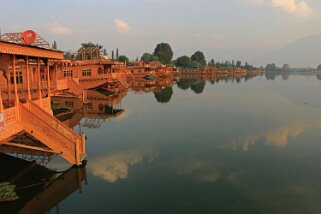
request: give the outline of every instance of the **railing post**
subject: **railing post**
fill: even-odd
[[[49,61],[50,60],[47,60],[47,64],[46,68],[47,72],[47,91],[48,97],[49,99],[51,95],[50,82],[50,73],[49,68],[50,70]]]
[[[3,104],[2,97],[1,88],[0,90],[0,112],[3,112]]]
[[[30,85],[30,79],[29,64],[29,58],[30,57],[26,56],[25,61],[26,70],[27,80],[27,85],[28,99],[31,100]]]
[[[16,66],[16,55],[13,55],[12,63],[13,73],[14,85],[15,101],[15,105],[17,106],[19,102],[18,92],[17,85]]]
[[[41,81],[40,66],[40,60],[38,57],[37,62],[37,67],[38,83],[38,87],[39,95],[40,105],[42,108],[42,98],[41,85]]]
[[[80,143],[82,143],[78,141],[80,140],[76,140],[75,145],[75,154],[76,158],[75,156],[76,163],[74,164],[79,165],[80,165],[80,161],[81,163],[80,158]]]

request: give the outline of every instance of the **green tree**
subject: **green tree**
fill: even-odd
[[[120,55],[118,58],[118,61],[122,62],[126,65],[130,64],[129,63],[129,59],[124,55]]]
[[[154,51],[154,55],[158,58],[161,63],[166,64],[170,64],[173,56],[173,52],[170,45],[167,43],[161,43],[157,45]]]
[[[289,72],[290,70],[290,66],[288,64],[284,64],[282,68],[282,72]]]
[[[238,60],[236,63],[236,67],[242,67],[242,62]]]
[[[192,67],[192,62],[190,57],[186,56],[180,56],[182,57],[178,57],[175,62],[176,62],[175,64],[177,67],[190,68]]]
[[[52,45],[52,49],[57,50],[57,44],[55,40],[54,43]]]
[[[119,51],[117,47],[116,52],[116,60],[119,61]]]
[[[143,54],[141,58],[141,62],[142,61],[146,62],[157,61],[157,57],[156,57],[152,54],[146,52],[146,53]]]
[[[206,66],[206,62],[205,57],[203,53],[204,52],[198,51],[197,51],[191,56],[191,60],[194,61],[195,61],[202,65],[202,66]]]
[[[273,63],[271,64],[267,64],[267,65],[265,69],[267,71],[277,71],[280,69]]]
[[[317,71],[321,71],[321,63],[319,66],[318,64]]]
[[[113,49],[112,51],[112,60],[114,61],[115,60],[114,51]]]

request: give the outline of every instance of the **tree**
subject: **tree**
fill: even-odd
[[[103,55],[105,56],[109,55],[107,53],[107,50],[105,49],[103,49]]]
[[[178,57],[176,60],[176,63],[175,64],[177,67],[190,68],[192,67],[192,62],[190,57],[186,56],[180,56],[182,57]]]
[[[77,57],[73,54],[69,52],[66,52],[64,55],[64,59],[68,60],[72,60],[76,58]]]
[[[54,43],[52,45],[52,49],[57,50],[57,44],[55,40]]]
[[[113,49],[112,51],[112,60],[114,61],[115,60],[114,51]]]
[[[236,63],[236,67],[242,67],[242,62],[238,60]]]
[[[118,61],[122,62],[126,65],[130,64],[129,63],[129,59],[124,55],[122,55],[118,57]]]
[[[278,71],[279,70],[277,66],[273,63],[271,64],[267,64],[266,68],[264,69],[267,71]]]
[[[117,47],[116,52],[116,59],[118,62],[119,58],[119,51]]]
[[[208,62],[208,66],[216,66],[214,59],[212,59]]]
[[[282,72],[289,72],[290,70],[290,66],[288,64],[284,64],[282,68]]]
[[[170,64],[173,56],[173,52],[169,44],[167,43],[161,43],[157,45],[154,51],[154,55],[158,58],[161,63],[166,64]]]
[[[157,57],[156,57],[152,54],[146,52],[146,53],[143,54],[141,58],[141,62],[142,61],[146,62],[157,61]]]
[[[204,52],[198,51],[197,51],[191,56],[191,60],[194,61],[198,62],[199,63],[204,66],[206,66],[206,62],[205,57],[203,53]]]
[[[317,71],[321,71],[321,63],[319,66],[318,64]]]

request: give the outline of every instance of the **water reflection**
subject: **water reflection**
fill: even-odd
[[[114,117],[122,117],[130,111],[130,116],[120,120],[112,120],[108,127],[101,124],[96,125],[85,125],[86,119],[77,119],[69,124],[81,124],[89,134],[88,153],[88,172],[92,185],[87,188],[88,194],[78,199],[76,208],[70,203],[64,205],[71,211],[85,213],[92,212],[93,206],[96,212],[127,213],[171,213],[319,213],[321,209],[320,202],[321,180],[320,150],[319,144],[321,124],[321,102],[320,85],[315,76],[308,78],[296,75],[289,77],[284,74],[283,79],[288,79],[285,85],[281,75],[273,81],[267,81],[265,77],[245,76],[216,76],[188,75],[160,81],[156,80],[131,80],[129,91],[125,93],[117,91],[116,93],[97,91],[92,92],[91,104],[78,107],[75,102],[72,111],[72,115],[79,114],[83,117],[92,118],[99,118],[104,122],[111,118],[114,112]],[[171,102],[171,105],[159,105],[155,100],[161,103]],[[194,92],[187,94],[185,90],[189,90]],[[66,105],[65,99],[59,103]]]
[[[85,163],[82,167],[71,167],[61,172],[49,169],[44,166],[38,165],[35,161],[31,162],[5,154],[0,154],[0,165],[1,169],[0,178],[0,183],[4,184],[0,186],[0,213],[44,213],[54,211],[60,214],[59,203],[62,201],[75,191],[78,189],[82,191],[81,183],[87,179]],[[35,155],[39,157],[40,153]],[[15,196],[13,197],[7,197],[9,196]]]
[[[92,159],[89,166],[89,170],[93,175],[101,178],[108,182],[114,183],[118,180],[127,179],[129,171],[129,167],[134,165],[141,164],[145,160],[150,163],[158,156],[157,150],[151,148],[149,149],[138,149],[125,151],[121,151],[105,155],[104,156]]]
[[[168,87],[166,88],[158,90],[160,91],[155,91],[154,93],[155,99],[156,97],[157,102],[162,103],[168,103],[170,101],[173,94],[173,90],[172,87]]]

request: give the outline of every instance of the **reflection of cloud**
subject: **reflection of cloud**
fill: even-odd
[[[197,160],[199,161],[194,161],[188,164],[186,164],[182,166],[177,170],[177,174],[184,175],[193,175],[197,177],[200,181],[207,182],[214,182],[218,179],[219,175],[219,173],[216,167],[208,165],[206,162]]]
[[[254,144],[260,140],[264,140],[266,144],[270,145],[274,145],[274,146],[283,148],[284,147],[288,144],[289,138],[294,138],[298,136],[304,132],[307,127],[304,125],[299,123],[295,123],[288,126],[281,127],[267,132],[266,133],[254,134],[248,135],[237,140],[237,142],[242,144],[242,147],[244,151],[248,150],[250,146]]]
[[[115,182],[120,179],[126,179],[128,176],[128,168],[133,165],[138,164],[142,162],[144,158],[147,158],[149,162],[153,161],[153,160],[158,154],[156,150],[152,149],[140,149],[142,150],[120,151],[122,152],[112,153],[107,155],[96,159],[90,162],[89,169],[94,176],[100,177],[105,180],[109,182]]]

